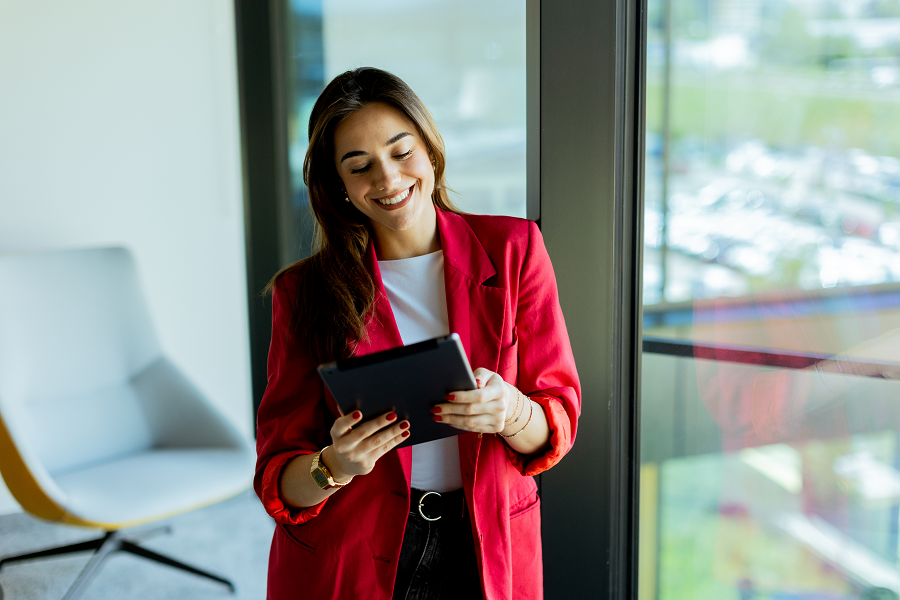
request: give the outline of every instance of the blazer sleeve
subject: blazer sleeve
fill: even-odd
[[[511,461],[523,475],[536,475],[555,465],[569,450],[574,442],[580,410],[581,390],[569,339],[559,301],[555,275],[539,229],[534,222],[528,222],[529,240],[519,279],[516,318],[516,329],[518,341],[518,388],[543,408],[546,415],[550,431],[549,448],[539,455],[523,455],[504,444]]]
[[[267,386],[257,414],[257,459],[254,488],[268,514],[280,524],[300,524],[318,515],[328,500],[312,507],[298,509],[287,506],[281,497],[279,479],[286,464],[298,455],[313,454],[330,442],[329,430],[335,418],[328,408],[325,400],[324,387],[316,371],[317,362],[311,352],[292,343],[289,331],[291,303],[296,287],[289,272],[277,280],[274,290],[272,305],[272,332],[267,367]]]

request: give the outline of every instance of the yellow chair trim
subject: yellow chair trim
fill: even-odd
[[[14,498],[27,512],[43,519],[51,521],[60,521],[67,512],[50,498],[43,490],[28,468],[12,439],[4,420],[0,414],[0,473]]]

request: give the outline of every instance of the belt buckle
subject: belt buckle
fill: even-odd
[[[436,521],[441,519],[443,515],[439,515],[436,517],[432,517],[426,516],[423,510],[424,501],[426,497],[433,494],[441,498],[441,494],[435,491],[427,491],[421,495],[418,505],[418,512],[422,518],[428,521]]]

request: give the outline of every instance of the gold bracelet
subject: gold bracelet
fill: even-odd
[[[529,403],[531,407],[529,418],[521,429],[515,433],[511,435],[506,435],[499,433],[500,436],[507,439],[512,438],[518,435],[524,431],[530,423],[533,416],[533,412],[534,402],[529,399]]]
[[[514,411],[515,420],[512,420],[512,417],[504,421],[504,425],[509,425],[517,422],[521,415],[521,412],[524,412],[524,405],[522,410],[517,416],[516,413],[519,408],[520,402],[522,395],[520,391],[516,388],[517,393],[516,404]]]

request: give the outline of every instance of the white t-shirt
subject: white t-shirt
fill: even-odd
[[[443,270],[444,260],[442,250],[422,256],[392,261],[379,261],[383,284],[389,300],[402,341],[406,345],[449,334],[449,326]],[[454,436],[412,446],[412,460],[411,487],[442,492],[454,490],[463,487],[459,462],[458,438]]]

